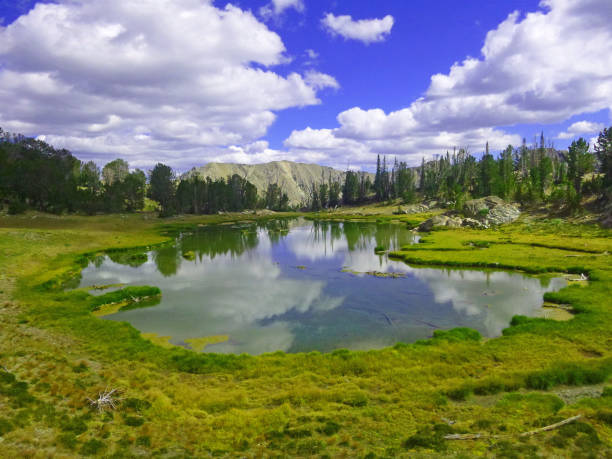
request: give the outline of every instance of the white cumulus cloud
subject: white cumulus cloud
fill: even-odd
[[[311,49],[307,49],[305,52],[306,56],[310,59],[317,59],[319,56],[319,54],[315,51]]]
[[[455,147],[467,147],[474,151],[481,151],[488,140],[493,149],[501,149],[510,143],[517,145],[521,140],[518,136],[506,133],[502,127],[519,124],[542,123],[559,123],[579,114],[596,112],[612,107],[612,2],[608,0],[543,0],[539,11],[523,15],[514,11],[495,29],[488,32],[479,58],[466,58],[463,62],[455,63],[447,74],[432,75],[430,85],[424,95],[403,109],[388,113],[380,109],[365,109],[355,107],[338,114],[339,127],[332,129],[294,131],[285,143],[288,148],[325,151],[330,158],[346,155],[354,155],[373,165],[376,153],[396,154],[412,164],[418,164],[422,155],[429,157]],[[582,122],[575,125],[571,134],[592,132],[595,126]],[[324,138],[326,149],[321,148]]]
[[[347,39],[352,39],[361,41],[367,44],[374,42],[384,41],[390,33],[394,23],[394,18],[390,14],[380,19],[369,19],[355,20],[349,15],[344,15],[336,16],[331,13],[327,13],[323,18],[321,22],[328,31],[334,35],[339,35]]]
[[[582,134],[590,134],[598,132],[604,129],[604,125],[601,123],[586,121],[580,121],[574,123],[568,127],[566,131],[559,134],[556,138],[563,139],[571,139]]]
[[[299,12],[303,12],[305,8],[303,0],[271,0],[269,3],[260,8],[259,13],[263,18],[268,19],[272,17],[281,15],[284,12],[289,9],[294,9]]]
[[[249,12],[230,5],[217,9],[210,0],[141,0],[134,2],[119,0],[71,0],[50,4],[39,4],[0,31],[0,127],[30,135],[43,135],[56,146],[69,148],[80,156],[104,162],[119,155],[142,168],[160,160],[177,167],[201,162],[230,145],[247,145],[264,136],[280,110],[318,104],[317,91],[326,87],[338,87],[335,78],[321,73],[283,75],[271,69],[288,61],[282,39]]]
[[[305,80],[308,85],[313,88],[317,90],[327,88],[339,89],[340,85],[335,78],[327,74],[322,73],[317,71],[310,70],[305,73]]]

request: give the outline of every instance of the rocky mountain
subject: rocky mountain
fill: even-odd
[[[229,163],[210,163],[198,168],[194,168],[185,174],[183,178],[197,174],[204,178],[209,177],[213,179],[226,178],[235,174],[245,178],[256,186],[260,195],[264,194],[269,184],[278,183],[282,189],[288,196],[291,205],[298,205],[307,202],[310,190],[313,184],[317,185],[330,180],[344,182],[345,172],[334,169],[330,167],[287,161],[276,161],[267,163],[250,165]],[[367,173],[373,181],[375,175]]]

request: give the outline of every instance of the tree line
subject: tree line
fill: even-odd
[[[223,179],[212,180],[194,175],[184,180],[178,179],[170,167],[159,163],[147,174],[138,168],[130,172],[129,164],[124,159],[117,159],[107,163],[101,170],[93,161],[82,162],[65,149],[56,149],[43,141],[5,132],[0,127],[0,209],[5,205],[13,215],[30,209],[59,214],[65,212],[79,212],[89,214],[141,211],[145,206],[145,196],[158,202],[162,217],[179,213],[209,214],[225,211],[239,211],[263,208],[279,211],[289,211],[289,200],[278,184],[270,184],[264,196],[258,196],[256,187],[246,179],[236,175]]]
[[[150,197],[160,204],[162,217],[178,213],[203,214],[211,214],[223,211],[238,212],[246,210],[265,209],[277,211],[289,211],[289,199],[278,184],[269,184],[264,195],[260,197],[255,186],[245,178],[237,174],[224,178],[214,180],[209,177],[205,179],[198,175],[194,174],[184,179],[176,179],[175,174],[169,166],[160,163],[155,166],[150,175]]]
[[[348,170],[345,173],[343,182],[333,181],[330,176],[327,182],[323,181],[318,186],[314,184],[310,186],[308,202],[306,206],[309,210],[316,211],[329,208],[334,208],[340,205],[353,205],[371,202],[379,202],[392,200],[400,198],[407,203],[414,202],[417,196],[416,189],[416,172],[408,167],[407,163],[395,161],[390,171],[387,166],[386,156],[382,160],[378,154],[376,174],[372,182],[370,175],[363,172]]]
[[[488,143],[482,157],[478,161],[464,149],[447,154],[427,163],[424,160],[419,170],[420,191],[426,199],[436,199],[454,203],[458,208],[468,198],[496,195],[506,200],[512,200],[528,205],[534,205],[547,203],[573,211],[578,210],[582,198],[587,194],[600,194],[612,185],[612,176],[610,168],[612,153],[612,128],[602,130],[593,147],[596,153],[590,153],[588,142],[582,138],[572,141],[567,151],[559,151],[546,144],[543,133],[535,144],[529,147],[524,139],[520,147],[516,148],[510,145],[496,157],[489,152]]]
[[[346,170],[343,183],[330,181],[311,188],[307,207],[314,211],[334,207],[340,203],[351,205],[373,202],[390,202],[399,199],[404,203],[412,203],[419,197],[428,200],[437,200],[451,204],[460,209],[468,199],[494,195],[528,205],[549,203],[558,208],[575,211],[579,208],[582,198],[588,194],[601,194],[608,189],[612,194],[612,126],[601,131],[593,146],[594,153],[590,152],[589,143],[583,138],[575,139],[566,151],[559,151],[546,144],[543,132],[533,145],[528,146],[526,140],[517,148],[510,145],[496,156],[491,153],[487,142],[484,153],[479,160],[463,148],[426,162],[424,157],[419,168],[409,168],[406,163],[395,160],[392,168],[388,167],[387,158],[378,156],[375,176],[373,183],[367,173]],[[338,193],[342,189],[341,199]]]
[[[388,202],[399,199],[405,203],[412,203],[418,198],[443,201],[459,208],[469,198],[493,195],[525,204],[547,203],[573,211],[578,210],[583,195],[612,193],[612,126],[600,132],[590,153],[588,142],[583,137],[573,141],[567,151],[559,151],[547,145],[543,134],[529,147],[525,141],[518,147],[509,146],[495,157],[487,145],[481,158],[477,159],[464,148],[426,162],[424,157],[420,167],[411,168],[404,162],[396,161],[389,167],[386,157],[378,157],[374,179],[364,172],[347,170],[343,181],[332,180],[331,176],[310,187],[307,200],[302,207],[313,211],[370,202]],[[265,208],[277,211],[290,210],[289,199],[278,184],[270,184],[262,196],[258,195],[256,187],[245,178],[237,175],[219,179],[203,178],[195,174],[179,180],[170,166],[159,163],[148,174],[138,169],[130,171],[128,163],[121,159],[112,160],[101,169],[92,161],[82,162],[65,149],[56,149],[43,141],[5,132],[0,127],[0,206],[8,206],[9,213],[18,213],[30,208],[51,213],[78,212],[90,214],[105,212],[130,212],[143,210],[146,197],[158,202],[162,217],[179,213],[210,214],[222,211],[239,211]]]
[[[142,170],[129,171],[127,162],[119,159],[109,163],[101,170],[93,161],[83,162],[77,159],[67,149],[56,149],[43,141],[5,132],[0,128],[0,204],[6,204],[10,213],[19,213],[29,208],[51,213],[80,212],[91,214],[98,212],[129,212],[142,209],[144,205],[146,175]]]

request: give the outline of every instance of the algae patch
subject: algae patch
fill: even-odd
[[[161,290],[157,287],[143,286],[137,287],[127,287],[122,289],[116,290],[94,297],[91,301],[92,312],[98,317],[113,314],[121,310],[154,306],[158,304],[161,296]]]
[[[93,315],[97,317],[102,317],[114,314],[120,311],[124,307],[128,305],[128,302],[121,302],[115,303],[107,304],[100,306],[95,310],[93,311]]]
[[[540,316],[544,318],[559,321],[566,321],[570,320],[574,318],[574,310],[571,306],[567,305],[558,304],[549,302],[544,302],[542,306],[541,312]]]
[[[170,342],[171,336],[160,336],[155,333],[141,333],[142,337],[150,341],[154,344],[164,348],[170,349],[176,346]]]
[[[215,335],[213,336],[204,337],[198,338],[193,338],[185,339],[185,343],[187,343],[191,348],[193,350],[197,352],[203,352],[207,345],[220,343],[225,342],[229,340],[229,335]]]

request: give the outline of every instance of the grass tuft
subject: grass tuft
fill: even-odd
[[[97,296],[92,297],[90,304],[94,311],[104,305],[124,302],[129,303],[139,302],[140,300],[160,296],[162,291],[157,287],[151,286],[132,286],[130,287],[126,287],[122,289],[110,292]]]

